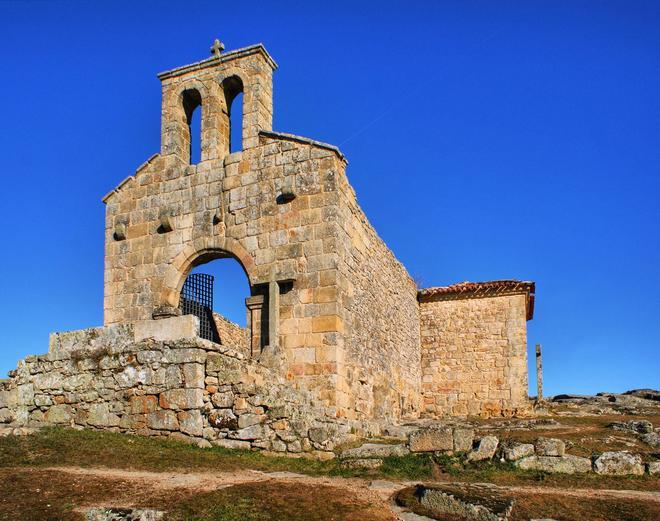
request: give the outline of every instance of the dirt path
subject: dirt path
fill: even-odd
[[[70,467],[50,467],[44,469],[77,475],[87,475],[111,480],[134,481],[147,485],[157,490],[177,489],[204,492],[246,483],[265,481],[278,481],[293,482],[309,485],[327,485],[347,490],[364,500],[381,502],[391,506],[391,496],[403,488],[414,485],[416,482],[395,482],[380,480],[373,481],[356,478],[326,477],[317,477],[287,472],[266,472],[254,470],[248,470],[233,472],[201,472],[203,473],[134,471],[119,469]],[[532,495],[537,494],[596,499],[633,499],[656,503],[660,503],[660,492],[627,490],[587,489],[528,486],[492,486],[506,493]]]
[[[328,477],[323,476],[317,477],[288,472],[266,472],[255,470],[247,470],[228,472],[157,472],[104,468],[64,467],[47,467],[40,470],[59,472],[79,476],[92,476],[103,480],[133,482],[157,491],[172,490],[186,490],[190,492],[207,492],[242,484],[267,481],[300,483],[306,485],[329,486],[345,490],[358,499],[367,502],[389,507],[389,499],[392,493],[413,483],[374,482],[386,485],[370,487],[370,481],[354,478]],[[134,506],[130,497],[116,498],[126,507]]]
[[[508,491],[516,493],[533,494],[556,495],[587,498],[635,499],[645,501],[660,503],[660,492],[646,491],[624,490],[598,489],[570,489],[546,487],[501,486],[502,491]]]

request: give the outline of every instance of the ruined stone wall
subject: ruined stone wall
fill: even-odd
[[[509,415],[524,411],[528,406],[526,323],[526,294],[482,298],[436,299],[422,300],[420,304],[421,322],[421,355],[423,406],[424,413],[431,416],[450,415]]]
[[[250,355],[250,329],[242,327],[217,313],[213,313],[214,324],[220,340],[220,344],[231,347],[249,357]]]
[[[346,178],[342,176],[340,184],[340,202],[338,220],[340,224],[339,271],[341,278],[341,306],[344,329],[346,398],[349,408],[354,409],[359,417],[398,419],[402,417],[416,417],[419,413],[421,369],[420,362],[419,307],[417,300],[417,287],[405,268],[395,257],[370,224],[357,202],[355,195]]]
[[[255,448],[280,452],[329,451],[348,434],[350,427],[326,416],[325,411],[314,406],[311,394],[294,390],[277,372],[252,361],[232,349],[197,338],[158,339],[160,332],[142,338],[154,330],[150,324],[147,329],[138,326],[117,325],[53,335],[49,354],[24,358],[0,390],[0,422],[22,425],[60,425],[113,430],[148,436],[169,436],[193,442],[210,443],[231,448]],[[158,321],[166,327],[169,320],[193,320],[190,316]]]

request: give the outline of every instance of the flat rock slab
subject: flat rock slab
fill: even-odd
[[[346,459],[341,462],[341,467],[345,469],[376,469],[380,467],[383,463],[383,459],[373,458],[366,458],[362,459]]]
[[[454,515],[466,520],[483,521],[504,521],[509,519],[514,505],[514,500],[503,495],[492,487],[485,484],[474,484],[470,485],[463,484],[459,485],[446,485],[427,487],[421,485],[417,487],[416,494],[422,506],[439,515]]]
[[[376,458],[382,458],[392,456],[404,456],[410,453],[410,451],[405,445],[399,444],[384,444],[368,443],[356,448],[344,450],[340,455],[340,459],[353,459]]]
[[[524,457],[514,463],[518,468],[526,470],[538,470],[553,473],[561,473],[570,474],[591,472],[591,459],[570,455],[565,455],[560,457],[554,456],[535,456]]]
[[[92,508],[87,512],[86,521],[161,521],[164,517],[164,512],[150,509],[113,508]]]

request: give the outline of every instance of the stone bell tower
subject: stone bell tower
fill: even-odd
[[[190,124],[193,111],[201,106],[202,119],[201,148],[201,162],[222,159],[230,153],[231,132],[242,132],[243,149],[252,148],[258,144],[258,135],[261,130],[272,130],[272,74],[276,64],[261,44],[223,53],[224,46],[217,40],[211,48],[212,54],[208,59],[158,74],[162,84],[162,134],[161,157],[173,156],[185,163],[190,163]],[[243,92],[243,118],[242,129],[230,129],[230,113],[234,97]]]

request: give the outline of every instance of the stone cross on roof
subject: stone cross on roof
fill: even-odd
[[[210,48],[211,54],[212,54],[217,57],[219,57],[221,53],[225,48],[224,44],[218,39],[216,38],[213,44]]]

